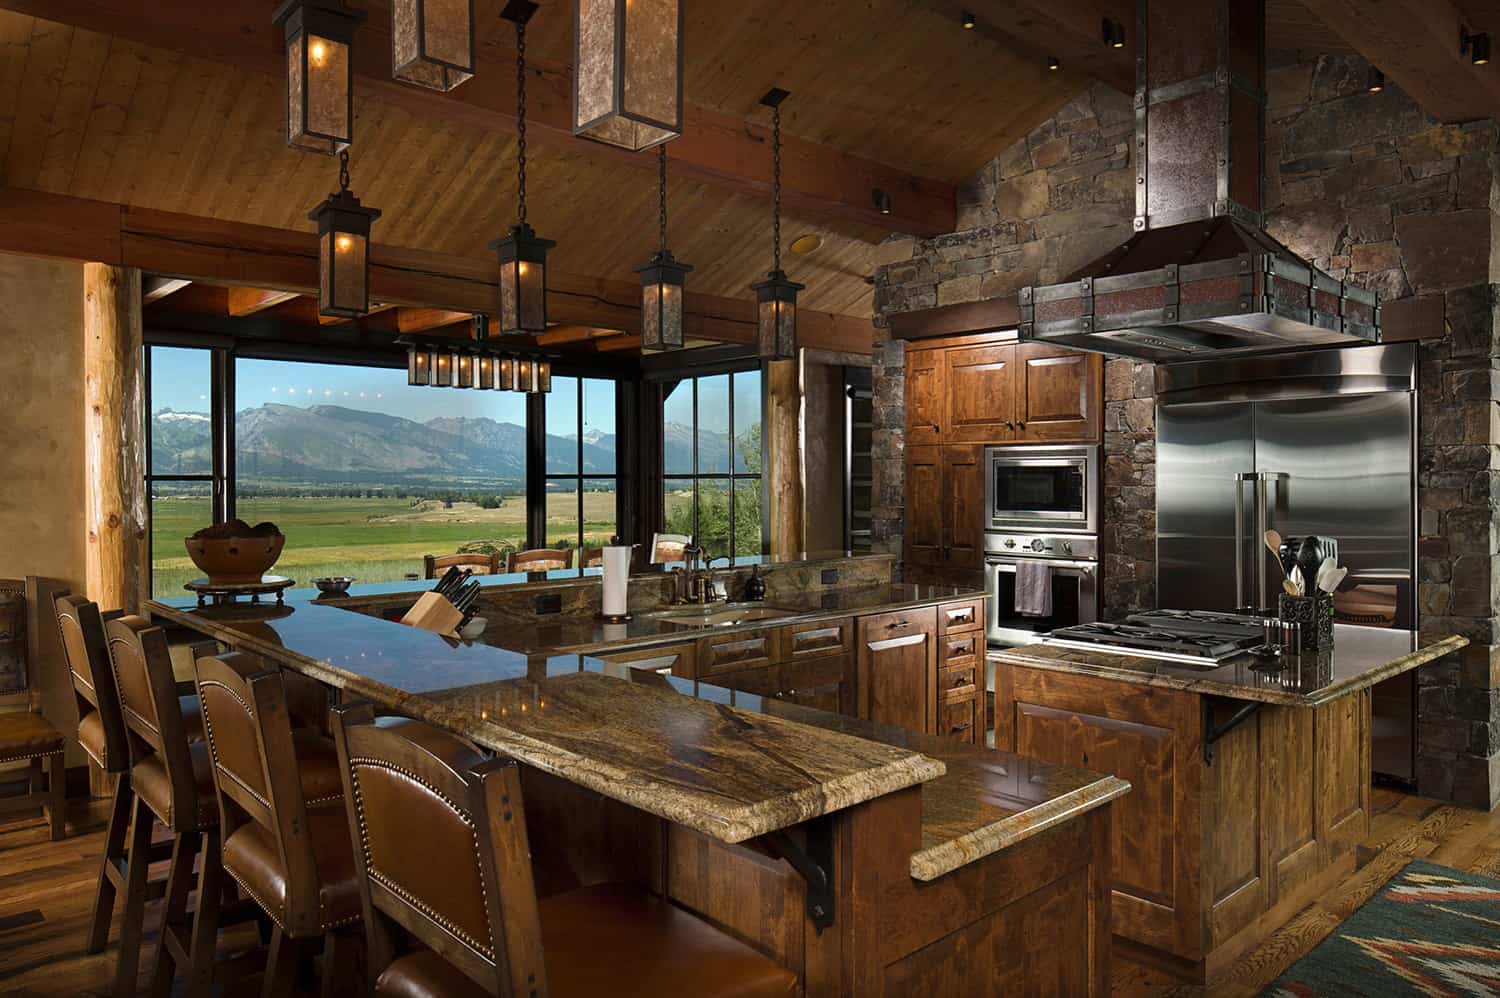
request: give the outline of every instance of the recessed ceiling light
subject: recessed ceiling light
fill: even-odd
[[[801,255],[811,254],[820,248],[823,241],[820,235],[813,233],[808,233],[795,238],[790,244],[790,250],[794,253]]]

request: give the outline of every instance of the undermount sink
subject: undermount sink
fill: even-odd
[[[747,622],[793,616],[800,611],[757,604],[708,604],[700,606],[671,608],[666,610],[649,613],[644,616],[682,627],[701,627],[732,626]]]

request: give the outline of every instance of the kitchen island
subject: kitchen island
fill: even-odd
[[[448,728],[524,764],[527,814],[543,889],[630,878],[708,918],[800,974],[807,994],[1105,994],[1108,990],[1110,807],[1129,784],[1081,768],[1059,766],[723,686],[711,680],[535,646],[523,651],[447,639],[356,610],[357,599],[331,602],[294,590],[283,605],[196,606],[188,599],[150,603],[154,619],[208,636],[322,683],[337,700],[364,699]],[[823,592],[814,607],[786,611],[777,627],[825,629],[829,604],[853,597]],[[936,611],[953,602],[953,591],[933,591],[872,619]],[[780,644],[784,630],[762,639],[732,629],[724,638]],[[625,654],[651,655],[649,642]],[[863,601],[862,610],[889,610]]]
[[[1355,848],[1369,833],[1371,687],[1377,682],[1456,652],[1469,643],[1462,637],[1427,638],[1405,631],[1337,625],[1332,649],[1284,656],[1267,664],[1249,654],[1202,666],[1109,651],[1038,644],[991,652],[996,705],[995,746],[1023,755],[1113,773],[1133,784],[1114,821],[1113,931],[1130,952],[1158,960],[1196,980],[1212,977],[1355,867]]]

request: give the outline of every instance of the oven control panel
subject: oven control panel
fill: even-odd
[[[1024,532],[987,532],[985,536],[985,550],[987,554],[1004,556],[1089,561],[1098,561],[1098,538],[1094,535],[1062,534],[1047,534]]]

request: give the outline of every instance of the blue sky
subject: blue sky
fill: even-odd
[[[413,388],[406,384],[406,370],[244,359],[236,361],[236,407],[242,410],[272,403],[306,406],[332,404],[424,421],[437,417],[482,417],[524,425],[524,396],[512,393]],[[164,410],[203,412],[209,411],[210,367],[208,350],[157,347],[152,349],[151,398],[153,411]],[[577,402],[578,379],[555,377],[547,404],[549,433],[571,437]],[[590,381],[585,384],[584,430],[612,433],[615,427],[613,390],[611,383]]]

